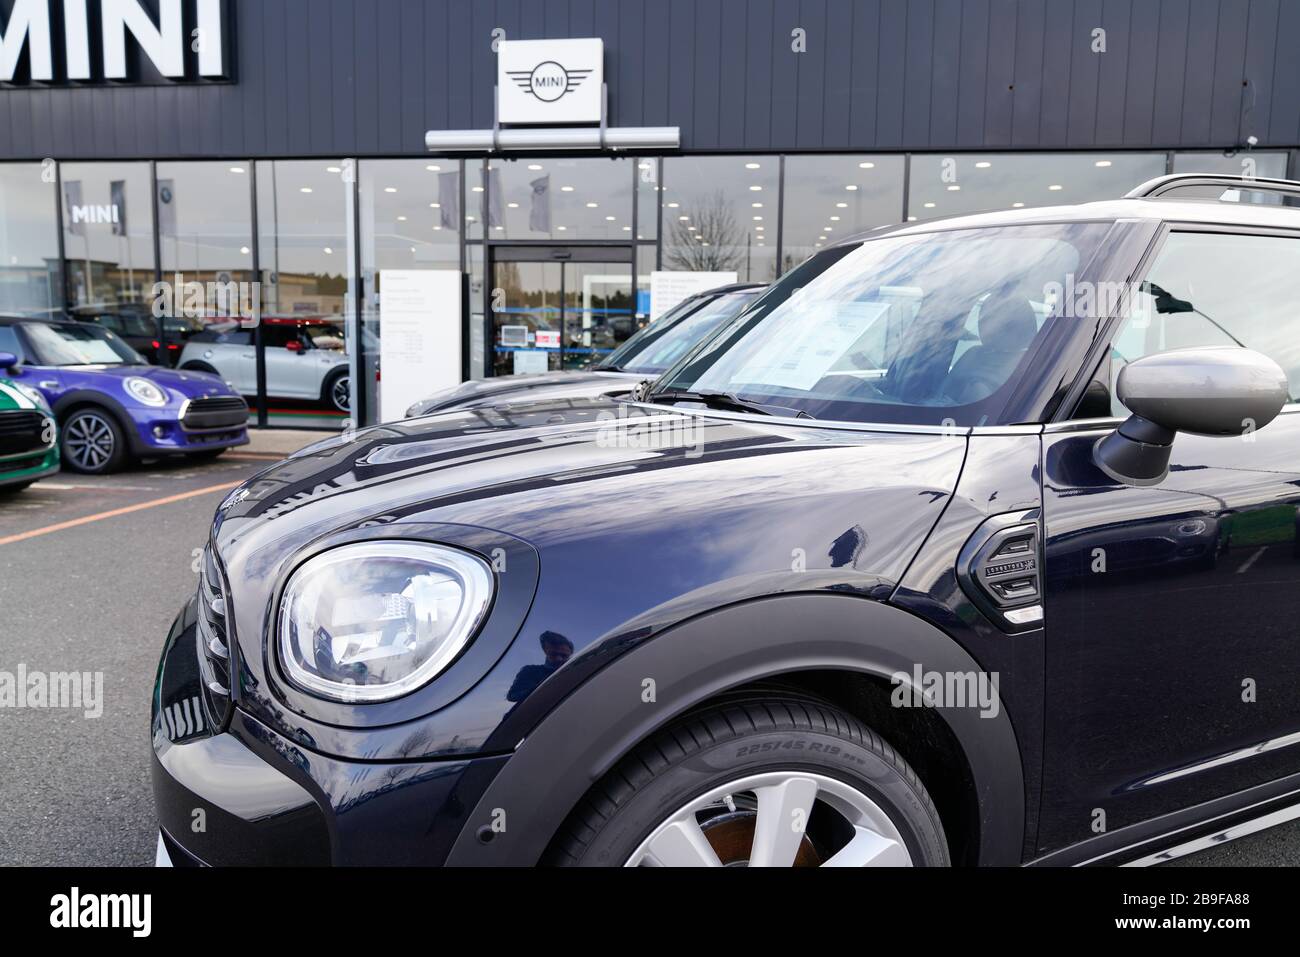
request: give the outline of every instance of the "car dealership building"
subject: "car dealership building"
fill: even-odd
[[[0,0],[0,312],[75,311],[124,332],[154,314],[159,291],[197,283],[253,289],[264,323],[219,323],[186,348],[187,326],[156,322],[160,356],[203,355],[252,398],[262,423],[334,427],[399,418],[409,401],[467,378],[589,365],[693,288],[730,281],[772,281],[827,243],[882,225],[972,211],[1114,198],[1166,171],[1213,171],[1275,177],[1300,174],[1300,3],[1271,0],[1107,2],[1100,0],[324,0]],[[308,396],[341,360],[350,371],[351,413]],[[199,327],[216,319],[208,299],[192,309]]]

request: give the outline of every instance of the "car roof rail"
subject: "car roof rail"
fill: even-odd
[[[1199,173],[1175,173],[1154,178],[1138,186],[1126,194],[1124,198],[1143,199],[1158,199],[1180,189],[1205,186],[1273,194],[1300,200],[1300,182],[1281,179],[1248,177],[1242,175]]]

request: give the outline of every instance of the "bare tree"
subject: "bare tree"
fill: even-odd
[[[695,206],[679,211],[687,219],[675,218],[671,225],[670,244],[664,250],[664,262],[668,268],[687,271],[739,271],[745,260],[744,234],[736,222],[734,211],[723,192],[719,191],[711,195],[701,198]]]

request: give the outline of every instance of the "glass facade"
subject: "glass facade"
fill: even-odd
[[[1001,153],[997,154],[913,155],[909,179],[909,219],[923,219],[988,210],[1067,204],[1119,198],[1134,187],[1166,172],[1167,153]]]
[[[405,409],[384,408],[385,284],[389,294],[389,360],[395,362],[411,329],[445,330],[458,318],[460,335],[446,338],[442,366],[468,378],[591,366],[649,322],[650,287],[656,270],[733,273],[738,281],[771,282],[826,245],[885,224],[984,210],[1073,203],[1115,197],[1168,170],[1285,178],[1295,159],[1289,152],[1148,152],[715,155],[449,158],[0,163],[0,312],[60,311],[111,328],[154,362],[210,369],[233,381],[270,425],[337,428],[398,418]],[[262,322],[244,321],[203,294],[180,314],[154,317],[158,283],[252,287]],[[453,280],[439,293],[461,301],[410,298],[425,275]],[[1277,203],[1277,198],[1207,189],[1206,196]]]
[[[662,270],[734,272],[742,282],[768,282],[776,278],[780,164],[778,156],[738,155],[721,157],[676,156],[664,159],[660,196],[662,211]]]
[[[22,163],[18,164],[0,164],[0,312],[21,312],[50,310],[62,305],[64,296],[56,208],[56,171],[53,164]]]
[[[784,163],[781,236],[783,274],[825,245],[877,226],[900,222],[903,218],[905,157],[899,156],[809,156],[788,156]]]

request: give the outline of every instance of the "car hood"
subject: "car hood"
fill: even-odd
[[[497,377],[467,382],[448,392],[423,400],[412,407],[412,415],[426,415],[448,411],[538,399],[573,398],[590,398],[629,391],[636,383],[652,376],[629,373],[594,371],[560,371],[542,374],[516,375]]]
[[[35,404],[20,392],[12,381],[6,378],[0,378],[0,411],[31,410],[36,408]]]
[[[101,365],[97,366],[60,366],[56,371],[63,380],[70,384],[78,382],[88,384],[108,378],[123,379],[134,377],[143,378],[180,393],[189,398],[213,395],[231,396],[237,394],[218,376],[200,371],[171,369],[152,365]]]

